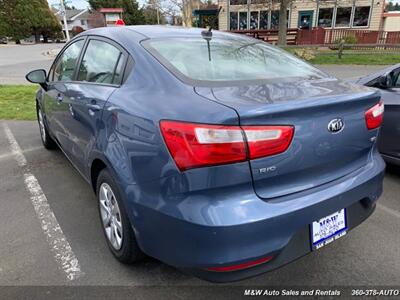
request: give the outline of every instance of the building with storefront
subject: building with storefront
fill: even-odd
[[[384,0],[295,0],[289,5],[288,14],[288,28],[301,28],[305,29],[315,27],[322,27],[326,29],[358,29],[379,30],[383,30],[384,12],[385,4]],[[279,1],[265,0],[219,0],[219,6],[222,6],[222,10],[219,15],[219,30],[225,30],[269,29],[277,29],[279,24]]]

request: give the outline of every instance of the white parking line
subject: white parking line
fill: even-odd
[[[34,147],[28,148],[23,150],[22,153],[26,153],[36,151],[44,148],[41,146],[36,146],[38,147]],[[1,154],[0,157],[0,161],[2,160],[6,160],[10,158],[14,157],[14,153],[4,153],[6,154]]]
[[[24,168],[24,181],[27,189],[30,194],[31,201],[44,233],[56,260],[60,267],[66,274],[67,279],[73,280],[85,274],[80,270],[80,265],[56,218],[39,183],[34,175],[32,174],[27,166],[27,161],[22,151],[10,129],[6,123],[3,123],[3,127],[10,145],[10,149],[15,159],[19,166]]]
[[[391,215],[395,217],[400,218],[400,212],[396,211],[398,210],[391,209],[379,203],[377,205],[378,208]]]
[[[3,123],[3,125],[5,133],[10,145],[10,149],[15,159],[20,167],[22,167],[26,166],[27,162],[25,156],[24,156],[20,147],[6,123]]]

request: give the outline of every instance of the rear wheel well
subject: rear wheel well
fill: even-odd
[[[91,182],[93,190],[96,194],[97,184],[97,180],[99,175],[102,170],[106,168],[106,167],[105,163],[101,160],[100,159],[96,159],[92,162],[91,169]]]

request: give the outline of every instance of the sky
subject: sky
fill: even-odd
[[[77,8],[86,8],[88,6],[88,2],[84,0],[69,0],[70,4],[68,5],[75,6]],[[52,5],[56,5],[60,3],[60,1],[58,0],[48,0],[49,4]]]

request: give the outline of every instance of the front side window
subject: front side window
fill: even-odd
[[[366,7],[357,7],[355,8],[354,17],[353,26],[357,27],[362,26],[368,26],[369,22],[370,7],[368,6],[364,6]]]
[[[79,40],[68,46],[68,47],[62,54],[59,58],[54,67],[54,71],[51,80],[54,81],[60,81],[64,82],[73,80],[75,69],[80,53],[84,44],[84,40]]]
[[[335,27],[349,27],[350,25],[350,21],[352,8],[350,7],[338,7],[337,10],[336,20]]]
[[[333,12],[333,8],[321,8],[319,9],[318,20],[318,26],[321,27],[327,28],[332,26]]]
[[[185,80],[189,79],[197,81],[213,82],[217,81],[222,82],[258,80],[265,80],[277,78],[297,77],[306,78],[322,78],[327,75],[291,55],[275,47],[260,41],[240,38],[221,38],[215,37],[210,41],[208,50],[208,42],[200,37],[199,38],[173,39],[157,39],[149,40],[143,44],[152,54],[158,58],[161,63],[173,73]]]
[[[80,66],[78,76],[78,80],[81,81],[109,84],[119,84],[122,73],[122,62],[120,62],[123,58],[121,51],[112,45],[103,41],[97,40],[90,40]]]

